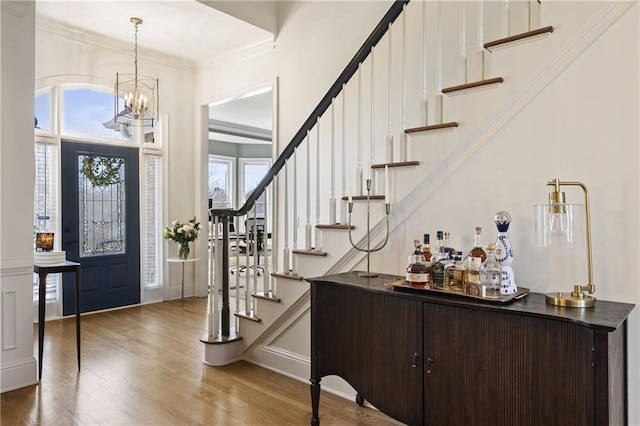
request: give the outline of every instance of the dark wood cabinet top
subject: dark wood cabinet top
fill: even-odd
[[[568,308],[555,306],[547,304],[544,294],[531,292],[525,297],[507,304],[500,304],[489,301],[484,301],[453,295],[434,294],[424,291],[398,290],[384,284],[400,277],[393,275],[381,274],[377,277],[369,278],[358,277],[358,270],[344,273],[310,278],[306,280],[314,284],[327,284],[353,287],[377,293],[384,293],[393,297],[410,298],[436,304],[471,308],[490,311],[498,311],[511,314],[545,318],[578,324],[591,329],[610,332],[616,330],[626,319],[635,306],[631,304],[597,300],[595,306],[591,308]]]

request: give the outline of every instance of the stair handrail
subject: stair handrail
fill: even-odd
[[[209,209],[211,216],[226,217],[241,216],[247,213],[253,206],[256,201],[294,153],[296,148],[305,140],[306,135],[315,125],[318,117],[322,116],[327,110],[331,104],[332,99],[338,96],[342,89],[343,84],[347,83],[356,72],[359,64],[363,62],[371,52],[372,47],[375,47],[386,33],[389,27],[400,15],[410,0],[395,0],[390,8],[365,41],[309,116],[263,178],[249,196],[243,206],[236,210],[232,209]]]

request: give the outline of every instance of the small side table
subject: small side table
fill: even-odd
[[[167,262],[174,263],[181,263],[181,298],[184,299],[184,273],[185,263],[190,262],[195,262],[199,260],[198,258],[189,258],[185,259],[177,258],[167,258]]]
[[[80,307],[80,302],[81,268],[80,263],[65,261],[64,263],[60,263],[48,265],[42,265],[34,264],[34,272],[38,274],[39,284],[39,306],[38,325],[39,329],[38,338],[38,380],[41,381],[43,362],[43,345],[45,326],[46,288],[46,278],[48,274],[57,273],[73,272],[75,276],[75,308],[76,326],[77,356],[78,370],[81,370],[81,331],[80,322],[81,318]]]

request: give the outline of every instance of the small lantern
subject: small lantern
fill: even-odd
[[[54,242],[54,233],[50,232],[37,232],[36,235],[36,251],[41,252],[52,251]]]

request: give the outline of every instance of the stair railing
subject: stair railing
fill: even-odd
[[[233,337],[231,333],[230,295],[229,280],[229,254],[230,238],[229,225],[232,221],[238,226],[239,218],[248,214],[258,199],[268,188],[278,174],[305,139],[320,117],[326,112],[345,85],[353,76],[396,19],[402,12],[410,0],[395,0],[384,16],[329,89],[273,164],[267,173],[247,199],[243,206],[238,209],[223,209],[213,208],[209,210],[213,225],[210,248],[210,257],[214,260],[210,267],[210,277],[214,279],[214,284],[210,285],[208,323],[208,342],[226,341]],[[255,312],[248,289],[249,272],[245,277],[245,313]],[[239,272],[236,276],[236,309],[238,309],[239,293]],[[221,291],[222,302],[218,302],[218,291]],[[265,280],[269,281],[268,274],[265,268]],[[265,202],[265,212],[269,209]],[[254,271],[254,283],[257,275]]]

